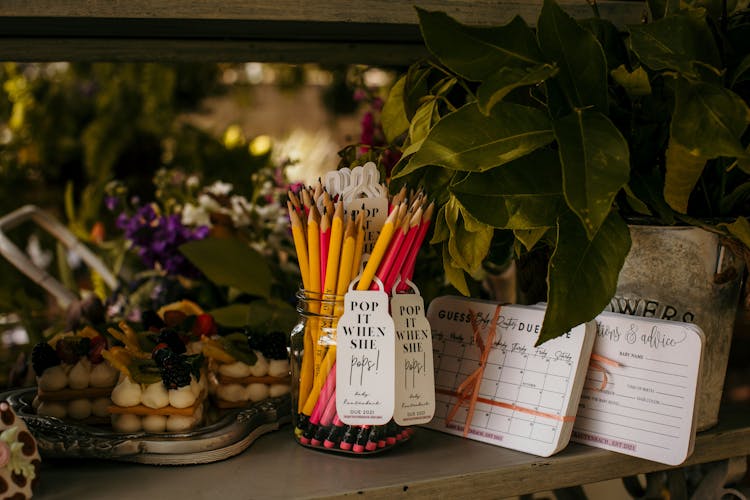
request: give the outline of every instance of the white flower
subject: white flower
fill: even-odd
[[[186,187],[191,188],[193,189],[198,187],[200,184],[200,179],[195,175],[191,175],[185,180]]]
[[[198,198],[198,202],[200,207],[204,210],[208,212],[217,212],[221,211],[222,207],[215,199],[210,196],[206,194],[201,194]]]
[[[244,196],[235,195],[230,198],[231,210],[232,208],[231,215],[235,227],[241,227],[249,225],[251,222],[249,215],[253,208],[252,206]]]
[[[183,208],[181,216],[181,221],[184,226],[211,226],[210,216],[203,206],[197,206],[190,204],[186,204]]]
[[[225,183],[221,181],[216,181],[210,186],[206,188],[208,192],[216,196],[221,196],[228,195],[233,189],[233,185],[230,183]]]

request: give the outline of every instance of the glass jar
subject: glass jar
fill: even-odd
[[[408,439],[412,433],[412,428],[398,426],[392,419],[387,425],[347,425],[340,421],[336,412],[336,393],[335,389],[336,373],[336,328],[343,311],[344,297],[340,295],[315,293],[301,290],[297,293],[299,321],[290,335],[292,382],[292,419],[295,439],[302,445],[323,450],[364,455],[382,451]]]

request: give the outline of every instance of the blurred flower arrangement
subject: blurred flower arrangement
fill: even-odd
[[[267,310],[289,309],[299,278],[288,257],[293,248],[283,201],[289,188],[280,166],[268,165],[255,171],[247,183],[249,193],[243,194],[230,183],[219,181],[204,185],[200,176],[175,169],[161,169],[154,175],[154,201],[143,202],[138,195],[132,196],[121,182],[113,181],[107,187],[106,206],[112,216],[116,238],[100,244],[100,248],[109,249],[109,258],[118,274],[123,277],[124,285],[108,298],[108,316],[139,320],[141,310],[154,309],[173,300],[192,299],[208,309],[218,310],[222,320],[229,323],[246,323],[248,313],[247,305],[260,299]]]

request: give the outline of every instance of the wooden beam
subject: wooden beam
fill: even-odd
[[[406,65],[426,55],[418,29],[416,12],[411,2],[396,0],[263,1],[227,0],[222,2],[170,0],[97,1],[93,0],[3,0],[0,10],[0,60],[33,61],[69,60],[74,61],[263,61],[386,64]],[[443,10],[466,24],[481,26],[504,24],[517,14],[533,25],[541,6],[541,0],[416,0],[416,5],[431,10]],[[602,15],[620,25],[638,22],[643,14],[645,3],[614,0],[603,0],[598,4]],[[562,0],[561,4],[575,17],[591,17],[591,10],[584,0]]]

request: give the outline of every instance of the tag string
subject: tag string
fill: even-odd
[[[486,343],[482,340],[479,328],[479,321],[477,315],[470,309],[469,311],[471,319],[474,341],[481,353],[478,367],[458,386],[455,395],[458,399],[457,401],[446,417],[446,425],[449,425],[458,411],[464,404],[468,403],[468,413],[464,427],[464,438],[468,435],[470,424],[472,420],[476,405],[479,398],[479,390],[488,358],[493,345],[497,327],[497,322],[502,308],[499,304],[495,310],[487,338]]]
[[[599,387],[593,390],[603,391],[608,384],[608,374],[605,365],[616,367],[622,366],[618,362],[595,353],[592,353],[590,359],[589,369],[601,373],[603,378]]]

